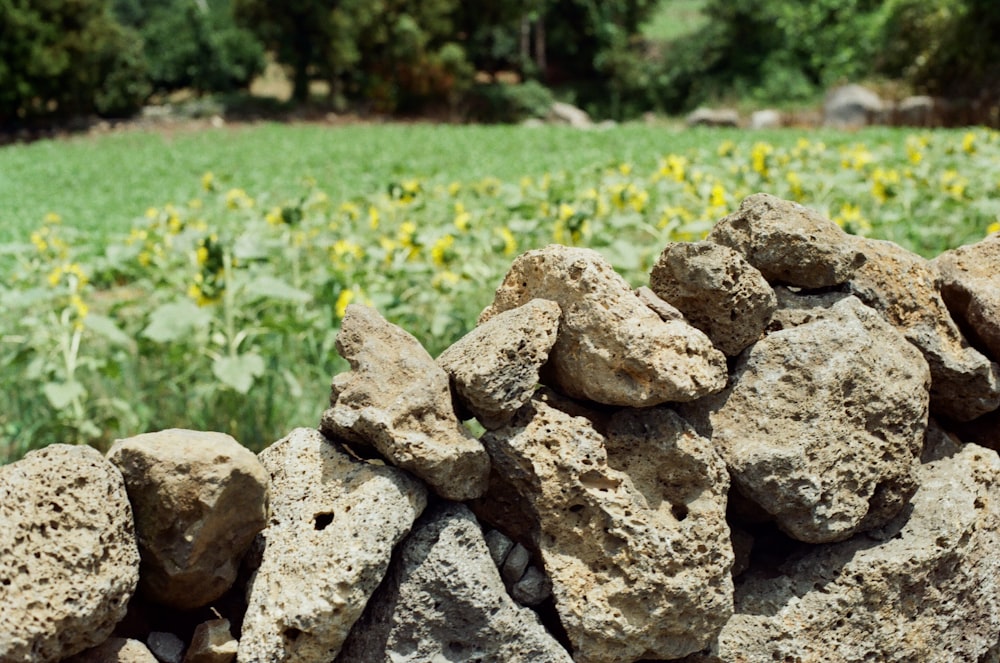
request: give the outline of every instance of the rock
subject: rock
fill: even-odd
[[[504,560],[515,544],[510,538],[498,530],[491,529],[485,533],[484,537],[491,557],[498,569],[503,565]]]
[[[507,586],[512,586],[521,579],[530,564],[531,558],[530,552],[520,543],[516,543],[508,553],[500,570],[501,576]]]
[[[687,116],[685,121],[688,127],[702,126],[711,127],[738,127],[740,123],[740,117],[737,110],[726,108],[706,108],[702,107],[695,110]]]
[[[915,661],[976,661],[996,644],[1000,621],[1000,593],[996,587],[1000,571],[1000,512],[995,508],[1000,498],[1000,463],[995,453],[972,445],[951,448],[918,469],[918,488],[910,510],[874,536],[860,536],[838,544],[805,548],[769,573],[749,571],[736,589],[736,610],[707,655],[688,658],[689,663],[760,661],[825,661],[901,663]]]
[[[496,293],[494,301],[480,316],[481,324],[496,315],[522,305],[535,298],[549,299],[558,303],[562,312],[557,339],[549,357],[550,384],[570,396],[612,405],[647,406],[670,401],[692,400],[721,389],[726,381],[725,359],[704,334],[682,321],[665,322],[637,298],[630,287],[595,250],[551,245],[543,249],[530,251],[517,258]]]
[[[708,235],[707,240],[735,249],[772,284],[780,284],[811,288],[820,288],[842,284],[864,263],[865,256],[853,245],[849,236],[833,222],[810,209],[768,194],[758,193],[743,199],[738,211],[720,220]]]
[[[474,415],[485,428],[497,428],[510,418],[532,395],[539,381],[539,370],[546,362],[556,338],[560,315],[559,306],[555,302],[537,299],[498,315],[478,327],[455,343],[437,358],[437,363],[450,376],[460,403]]]
[[[132,512],[121,476],[117,469],[92,447],[56,444],[28,453],[23,459],[0,468],[0,661],[42,663],[63,659],[105,642],[123,616],[139,579],[139,555],[134,532]]]
[[[594,431],[586,419],[567,415],[535,399],[528,403],[508,426],[482,436],[494,462],[489,491],[472,505],[481,517],[538,549],[551,582],[555,606],[578,663],[612,663],[683,656],[704,647],[724,623],[731,607],[731,566],[733,559],[724,512],[729,475],[708,441],[699,437],[669,409],[629,410],[612,417],[607,440]]]
[[[157,663],[157,659],[141,641],[131,639],[111,637],[102,644],[66,659],[62,663]]]
[[[527,606],[537,606],[543,602],[551,596],[551,584],[547,576],[536,567],[532,566],[527,568],[523,576],[511,587],[511,595],[519,604]]]
[[[941,254],[932,262],[941,275],[941,296],[949,311],[962,328],[970,334],[970,338],[979,344],[993,361],[1000,361],[1000,233],[996,233],[975,244],[964,246]]]
[[[261,452],[260,459],[271,477],[271,517],[260,537],[264,543],[262,562],[248,583],[248,606],[240,637],[238,659],[242,663],[332,661],[387,570],[393,547],[404,537],[426,505],[426,489],[419,481],[398,468],[357,461],[313,429],[300,429]]]
[[[937,122],[935,98],[925,95],[905,97],[896,107],[897,124],[903,126],[926,127],[934,126]]]
[[[489,459],[481,444],[461,425],[454,411],[448,374],[441,369],[413,336],[387,321],[372,308],[351,304],[347,309],[336,343],[338,351],[350,364],[352,370],[335,376],[331,390],[331,406],[322,416],[321,430],[328,436],[375,449],[392,463],[413,473],[425,481],[443,498],[460,501],[479,496],[485,490],[489,469]]]
[[[563,102],[554,102],[550,108],[549,113],[549,120],[556,123],[565,124],[575,128],[586,129],[591,128],[593,124],[592,120],[586,112],[570,104]]]
[[[227,434],[173,429],[118,440],[107,456],[122,473],[133,509],[142,562],[140,588],[149,600],[182,610],[205,606],[222,596],[234,583],[243,556],[256,535],[265,525],[267,513],[267,475],[254,454]]]
[[[651,272],[650,286],[654,293],[682,312],[684,317],[691,325],[704,332],[716,347],[729,356],[734,356],[761,337],[776,307],[775,293],[761,273],[753,267],[736,250],[711,242],[701,242],[670,243],[663,250]]]
[[[927,420],[929,372],[925,361],[897,330],[854,297],[847,297],[826,309],[817,305],[799,325],[773,331],[739,357],[727,390],[682,408],[681,413],[719,449],[739,490],[773,516],[779,527],[797,540],[813,543],[843,540],[858,532],[880,526],[899,513],[916,488],[914,478]],[[800,308],[807,309],[811,298],[804,296]],[[783,317],[780,311],[774,317],[780,323]]]
[[[782,115],[779,111],[772,109],[764,109],[751,113],[750,128],[755,130],[774,129],[782,127],[784,123]]]
[[[854,242],[867,258],[867,262],[851,279],[848,289],[868,305],[881,312],[884,317],[901,331],[911,343],[920,349],[929,364],[932,378],[931,391],[931,412],[960,421],[968,421],[1000,407],[1000,368],[969,345],[953,321],[939,293],[940,276],[932,263],[888,241],[854,238]]]
[[[883,119],[886,106],[879,95],[873,91],[860,85],[852,84],[830,89],[825,98],[823,108],[823,122],[824,126],[836,128],[857,128],[878,122]]]
[[[147,646],[156,659],[162,663],[181,663],[185,646],[183,641],[177,636],[168,632],[157,632],[150,633],[147,639]]]
[[[655,312],[665,323],[674,320],[684,320],[683,314],[673,306],[661,298],[647,286],[641,286],[635,290],[635,293],[642,303]]]
[[[235,659],[238,649],[238,643],[231,633],[229,619],[221,618],[204,622],[195,628],[189,648],[182,663],[229,663]]]
[[[506,593],[476,520],[465,505],[441,503],[428,511],[402,546],[387,578],[352,631],[337,661],[341,663],[421,663],[433,661],[561,662],[572,663],[570,656],[545,630],[531,610],[518,607]]]

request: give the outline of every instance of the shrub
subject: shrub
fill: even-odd
[[[498,82],[478,84],[471,89],[467,98],[469,114],[472,119],[483,122],[506,123],[516,123],[526,119],[546,116],[554,101],[553,93],[546,87],[536,81],[529,80],[518,84],[509,84]]]

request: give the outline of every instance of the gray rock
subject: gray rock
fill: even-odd
[[[739,490],[773,516],[779,526],[793,538],[813,543],[843,540],[855,533],[880,526],[900,512],[915,489],[914,477],[927,419],[929,374],[926,362],[898,331],[852,296],[824,309],[818,305],[800,325],[773,331],[738,358],[729,387],[721,393],[683,407],[682,414],[717,445]]]
[[[864,263],[865,256],[851,241],[850,237],[834,223],[809,208],[768,194],[760,193],[749,196],[742,201],[738,211],[720,220],[706,238],[710,241],[729,247],[737,251],[773,285],[780,284],[811,288],[820,288],[842,284]]]
[[[685,121],[688,127],[704,126],[709,127],[738,127],[740,123],[740,117],[738,111],[728,108],[707,108],[703,107],[695,110],[688,114]]]
[[[500,570],[501,576],[507,586],[512,586],[521,579],[528,567],[531,561],[531,553],[521,544],[517,542],[508,553]]]
[[[494,529],[489,529],[484,536],[490,555],[498,569],[502,566],[507,555],[514,546],[514,542],[504,534],[498,530]]]
[[[721,389],[726,381],[725,359],[704,334],[682,321],[665,322],[637,298],[630,287],[596,251],[550,244],[544,249],[529,251],[516,259],[498,290],[493,303],[480,317],[481,324],[499,313],[521,306],[536,297],[558,302],[562,312],[558,335],[547,365],[549,384],[570,396],[612,405],[647,406],[670,401],[692,400]]]
[[[132,511],[120,472],[98,452],[91,447],[56,444],[29,453],[18,462],[0,467],[0,662],[43,663],[63,659],[105,642],[122,617],[139,580],[139,555],[134,532]]]
[[[537,606],[543,602],[551,596],[551,583],[546,575],[534,565],[527,568],[523,576],[511,587],[511,595],[520,605]]]
[[[830,89],[825,98],[823,108],[823,122],[824,126],[836,128],[857,128],[881,121],[886,110],[886,105],[878,94],[862,85],[851,84]]]
[[[508,426],[483,436],[494,462],[489,492],[472,506],[486,520],[538,548],[552,587],[555,606],[572,646],[576,663],[628,663],[641,658],[674,658],[704,648],[725,621],[731,607],[731,565],[733,560],[724,510],[729,475],[708,441],[698,436],[672,412],[664,408],[623,412],[612,419],[607,440],[596,432],[585,418],[568,416],[536,399],[527,404]]]
[[[942,277],[941,295],[948,309],[955,318],[985,350],[993,361],[1000,361],[1000,233],[996,233],[975,244],[965,246],[940,254],[933,262]]]
[[[261,563],[247,585],[248,605],[239,643],[238,660],[242,663],[333,661],[349,632],[388,568],[392,549],[408,532],[426,504],[426,489],[419,481],[398,468],[358,461],[312,429],[296,429],[287,437],[261,452],[260,459],[271,477],[271,517],[260,537],[264,544]]]
[[[868,305],[881,312],[884,317],[901,331],[911,343],[920,349],[929,364],[932,378],[931,393],[931,412],[960,421],[967,421],[997,409],[1000,404],[1000,367],[970,346],[953,321],[940,295],[941,277],[932,263],[888,241],[852,238],[856,245],[867,256],[867,262],[851,279],[848,289]]]
[[[229,663],[235,659],[238,649],[238,641],[232,636],[230,623],[228,619],[221,618],[200,623],[195,629],[189,646],[182,663]]]
[[[162,663],[182,663],[182,658],[185,647],[184,642],[177,636],[168,632],[161,632],[158,631],[150,633],[147,639],[147,646],[156,659]]]
[[[387,578],[352,631],[337,661],[341,663],[413,663],[458,661],[549,662],[571,663],[571,657],[545,630],[532,611],[517,606],[507,594],[485,543],[478,523],[466,506],[443,503],[427,511],[402,546]]]
[[[102,644],[66,659],[62,663],[157,663],[157,659],[149,650],[144,643],[137,640],[114,637],[110,637]]]
[[[748,572],[736,590],[736,610],[707,655],[688,658],[689,663],[734,663],[748,661],[840,661],[846,663],[877,661],[887,663],[977,661],[994,647],[1000,627],[1000,594],[997,590],[1000,560],[996,552],[1000,543],[1000,462],[995,453],[972,445],[943,449],[936,460],[918,468],[918,488],[909,510],[881,531],[836,544],[805,548],[774,570]]]
[[[937,123],[937,110],[934,98],[926,95],[905,97],[896,107],[896,114],[897,124],[904,126],[931,127]]]
[[[587,129],[593,127],[593,122],[586,112],[570,104],[563,102],[554,102],[550,108],[548,117],[550,121],[557,123],[566,124],[574,128]]]
[[[555,302],[539,299],[497,315],[476,328],[447,349],[438,357],[437,362],[449,375],[460,403],[487,429],[500,427],[531,397],[539,381],[539,370],[547,361],[558,331],[560,310]]]
[[[776,307],[776,298],[773,290],[760,272],[752,266],[735,250],[712,242],[703,241],[691,243],[670,243],[664,248],[650,274],[650,287],[655,294],[682,312],[688,322],[705,333],[716,347],[729,356],[734,356],[761,337]]]
[[[349,305],[336,341],[338,351],[350,364],[352,370],[336,376],[331,387],[331,407],[322,415],[321,430],[329,436],[372,448],[395,465],[411,472],[425,481],[443,498],[459,501],[479,496],[485,490],[489,469],[489,458],[482,446],[460,423],[454,411],[449,378],[413,336],[387,321],[373,309],[357,305]]]
[[[209,604],[228,590],[235,581],[241,560],[256,535],[266,525],[268,476],[254,454],[227,434],[174,429],[141,435],[117,441],[107,456],[122,472],[133,508],[142,563],[140,587],[147,599],[179,609],[191,609]]]
[[[783,127],[784,121],[781,112],[773,109],[762,109],[764,110],[754,111],[751,115],[750,124],[750,128],[755,130],[772,129]]]

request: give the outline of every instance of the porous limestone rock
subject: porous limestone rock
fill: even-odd
[[[686,658],[687,663],[742,663],[748,661],[780,661],[861,663],[871,661],[886,663],[977,661],[996,645],[1000,628],[1000,524],[1000,461],[995,453],[973,445],[951,445],[935,450],[930,462],[917,469],[919,487],[909,509],[883,529],[836,544],[804,547],[775,569],[748,571],[737,585],[735,612],[707,654]]]
[[[853,238],[854,244],[867,256],[867,263],[850,279],[849,290],[864,302],[882,313],[887,320],[901,330],[908,340],[922,351],[931,369],[931,412],[960,421],[968,421],[1000,407],[1000,367],[970,346],[952,319],[940,294],[941,278],[933,264],[889,241],[860,238]]]
[[[734,356],[761,337],[777,305],[774,292],[762,274],[733,249],[709,241],[669,243],[662,251],[650,274],[650,288],[658,296],[682,312],[688,322],[705,333],[716,347],[728,356]]]
[[[426,505],[427,491],[423,484],[401,469],[358,461],[314,429],[295,429],[285,438],[261,452],[260,459],[271,478],[271,514],[267,527],[259,536],[264,545],[260,565],[247,584],[248,606],[239,641],[238,660],[242,663],[308,663],[333,660],[389,566],[392,548],[406,535]]]
[[[202,622],[195,629],[189,646],[184,656],[183,663],[229,663],[235,659],[238,649],[238,641],[233,637],[229,620],[222,618]]]
[[[558,335],[547,365],[549,384],[570,396],[612,405],[648,406],[666,402],[692,400],[721,389],[727,380],[725,359],[704,334],[681,320],[665,322],[637,298],[631,288],[601,255],[589,249],[552,245],[520,255],[514,262],[496,293],[494,301],[479,318],[482,323],[503,312],[520,306],[537,297],[558,302],[562,312]]]
[[[101,644],[64,660],[64,663],[158,663],[156,658],[143,643],[137,640],[115,637],[111,637]]]
[[[117,468],[91,447],[56,444],[28,453],[23,459],[0,468],[0,661],[7,663],[42,663],[60,660],[105,642],[124,615],[139,578],[139,555],[134,532],[132,511],[122,478]]]
[[[745,198],[741,203],[738,211],[720,220],[706,237],[709,241],[729,247],[737,251],[773,285],[779,284],[811,288],[820,288],[844,283],[865,260],[864,254],[851,243],[850,238],[839,226],[816,212],[797,203],[787,201],[769,194],[759,193]]]
[[[854,297],[843,298],[826,308],[827,296],[803,297],[797,306],[791,306],[786,293],[782,307],[793,309],[794,316],[778,310],[771,327],[794,320],[799,326],[779,327],[738,357],[728,389],[682,408],[682,414],[718,447],[740,491],[773,516],[779,526],[793,538],[812,543],[836,541],[885,523],[902,509],[915,489],[914,475],[927,421],[929,370],[921,355],[896,329]]]
[[[944,301],[952,315],[985,349],[993,361],[1000,361],[1000,233],[995,233],[979,242],[942,253],[933,262],[942,276],[941,293]]]
[[[489,469],[489,458],[483,447],[460,423],[454,411],[449,378],[413,336],[387,321],[374,309],[358,305],[349,305],[335,343],[339,352],[350,364],[351,370],[335,376],[331,388],[331,407],[322,415],[321,430],[332,438],[341,438],[350,443],[372,448],[395,465],[411,472],[425,481],[443,498],[460,501],[479,496],[485,490]]]
[[[667,408],[627,411],[612,418],[607,441],[584,418],[572,417],[533,398],[506,427],[482,436],[494,462],[489,492],[472,506],[483,518],[538,549],[551,584],[555,606],[578,663],[630,663],[638,659],[666,659],[682,656],[705,646],[724,623],[732,606],[730,569],[733,559],[724,507],[729,481],[724,464],[709,444]]]
[[[466,506],[452,503],[441,503],[426,512],[403,544],[386,579],[353,629],[338,659],[338,663],[421,663],[432,661],[502,661],[506,663],[571,663],[571,657],[544,628],[531,610],[517,606],[507,594],[483,537],[480,526]]]
[[[556,340],[560,314],[559,305],[549,300],[536,299],[514,309],[501,313],[473,330],[438,356],[437,362],[450,376],[460,403],[486,428],[497,428],[510,418],[531,396],[539,381],[539,370],[548,359],[549,353]]]
[[[684,316],[678,309],[662,299],[651,289],[647,286],[641,286],[635,289],[635,293],[642,303],[655,312],[663,321],[667,322],[673,320],[683,320]]]
[[[146,598],[157,603],[184,610],[201,607],[219,598],[235,581],[241,560],[256,535],[265,525],[267,513],[267,475],[256,456],[230,436],[222,433],[172,429],[118,440],[107,456],[122,472],[135,516],[135,524],[142,562],[140,588]]]

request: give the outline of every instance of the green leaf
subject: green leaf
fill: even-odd
[[[103,315],[90,313],[84,320],[84,323],[87,328],[102,336],[112,343],[118,345],[130,348],[135,348],[135,342],[131,337],[120,329],[112,318]]]
[[[263,358],[255,353],[247,353],[236,357],[220,356],[213,363],[213,372],[217,379],[241,394],[246,394],[252,386],[255,379],[263,374],[265,370],[265,364]]]
[[[195,303],[188,300],[180,300],[175,302],[161,305],[150,314],[148,326],[141,332],[143,336],[157,342],[164,343],[180,339],[194,329],[205,327],[211,322],[212,317],[210,312],[198,307]]]
[[[47,399],[54,409],[61,410],[67,407],[75,400],[86,395],[86,389],[79,383],[75,381],[62,383],[56,382],[46,383],[43,387],[43,392]]]
[[[269,276],[259,276],[244,286],[248,294],[253,297],[266,297],[279,300],[300,303],[310,302],[313,296],[309,293],[294,287],[282,280]]]

